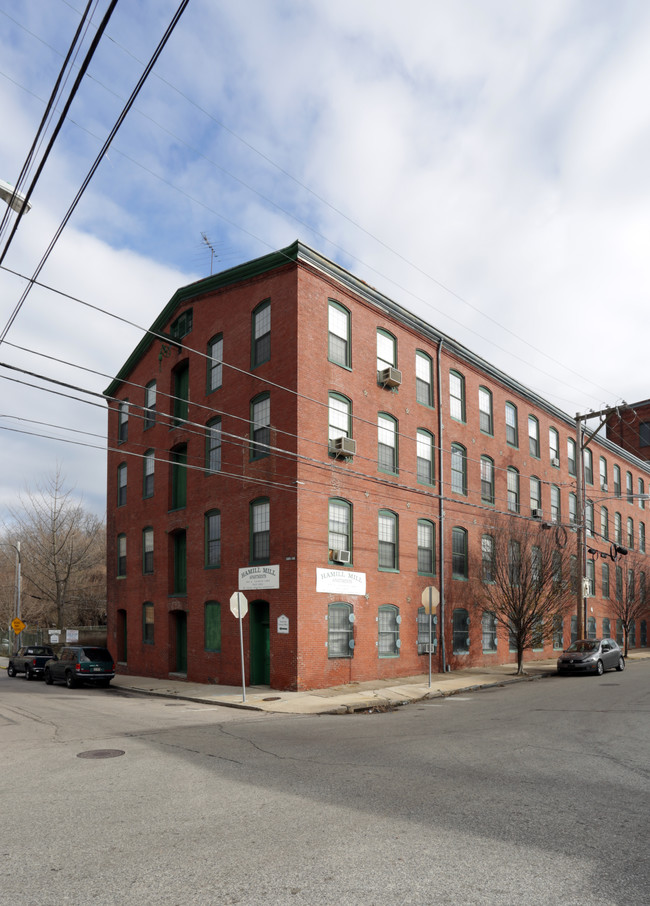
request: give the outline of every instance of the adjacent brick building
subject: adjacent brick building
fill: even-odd
[[[429,664],[427,626],[421,605],[423,591],[434,586],[441,596],[433,657],[434,670],[512,659],[508,641],[476,604],[467,578],[482,558],[486,514],[502,512],[516,518],[547,519],[564,527],[570,544],[576,518],[576,427],[573,419],[339,266],[300,243],[178,290],[106,391],[109,409],[108,502],[108,636],[122,671],[154,676],[181,675],[198,682],[241,683],[239,623],[228,606],[234,592],[242,590],[250,606],[243,623],[246,682],[281,689],[301,689],[426,672]],[[649,464],[598,436],[585,448],[588,542],[606,556],[612,541],[627,542],[645,556],[645,495],[650,479]],[[616,634],[605,574],[591,555],[588,633]],[[576,631],[568,617],[557,635],[542,642],[536,656],[549,656]],[[636,624],[636,644],[646,645],[646,618]],[[638,592],[645,596],[645,571],[641,572]]]

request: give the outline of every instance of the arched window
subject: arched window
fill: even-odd
[[[380,570],[398,570],[398,515],[388,510],[380,510],[378,518],[378,566]]]
[[[463,608],[455,608],[452,614],[452,646],[454,654],[464,654],[469,652],[470,643],[469,630],[470,621],[468,611]]]
[[[520,497],[519,474],[518,470],[513,467],[508,467],[507,472],[507,502],[508,510],[515,513],[519,513],[520,509]]]
[[[223,334],[218,334],[210,339],[207,345],[206,372],[206,392],[209,394],[222,386],[223,352]]]
[[[153,527],[149,526],[143,529],[142,536],[142,569],[144,575],[149,575],[154,573],[154,531]]]
[[[386,604],[379,607],[378,616],[378,652],[380,658],[387,657],[395,657],[399,656],[400,641],[399,636],[399,628],[400,620],[399,609],[394,605]]]
[[[454,442],[451,446],[451,488],[454,493],[465,495],[467,494],[467,461],[466,450],[464,446]]]
[[[529,448],[530,455],[536,458],[540,458],[540,446],[539,423],[538,419],[532,415],[528,415],[528,422]]]
[[[348,398],[332,391],[329,395],[329,431],[328,436],[329,440],[335,440],[340,437],[352,437],[351,402]]]
[[[354,618],[352,606],[344,602],[336,602],[328,605],[328,658],[349,658],[353,656],[354,646],[353,632]]]
[[[339,563],[352,563],[352,505],[349,501],[339,498],[330,498],[328,508],[328,531],[329,561]]]
[[[466,529],[457,526],[452,528],[452,577],[458,579],[466,579],[468,576],[468,538]]]
[[[252,564],[268,563],[270,555],[270,503],[268,498],[260,498],[251,502],[250,507],[250,558]]]
[[[517,408],[512,402],[506,402],[505,406],[506,440],[508,444],[514,447],[518,447],[518,415]]]
[[[480,386],[478,391],[479,395],[479,426],[481,431],[489,435],[493,435],[493,399],[491,391],[485,387]]]
[[[494,504],[495,500],[494,475],[494,463],[491,457],[483,455],[480,462],[481,474],[481,499],[483,503]]]
[[[491,653],[497,651],[497,622],[495,614],[489,611],[484,611],[482,615],[482,650],[486,653]]]
[[[428,431],[424,429],[417,429],[417,479],[419,483],[430,485],[435,484],[434,449],[434,445],[435,441],[433,435]]]
[[[143,458],[143,498],[149,498],[153,496],[154,490],[155,455],[155,450],[151,449],[145,452]]]
[[[206,472],[211,473],[215,473],[220,471],[222,462],[221,458],[222,442],[221,421],[221,417],[215,417],[208,422],[206,427],[205,466]]]
[[[270,300],[265,300],[258,305],[254,310],[252,314],[251,353],[251,368],[253,369],[257,367],[270,359],[271,353],[271,304]]]
[[[418,349],[416,352],[416,398],[417,402],[430,407],[434,406],[433,383],[433,366],[431,357]]]
[[[154,643],[154,604],[151,602],[145,602],[142,606],[142,625],[143,643],[153,645]]]
[[[435,526],[431,521],[424,519],[419,519],[417,525],[417,554],[418,574],[425,575],[435,575]]]
[[[250,403],[250,460],[257,460],[270,454],[269,446],[271,437],[270,393],[266,392],[255,397]]]
[[[465,378],[462,374],[452,369],[449,374],[450,413],[451,417],[458,421],[465,422],[466,416]]]
[[[328,357],[329,361],[347,368],[351,368],[351,318],[349,310],[339,303],[333,300],[329,300],[328,311]]]
[[[393,474],[398,474],[398,421],[391,416],[384,413],[379,413],[378,418],[378,466],[379,470]]]
[[[211,568],[220,567],[221,563],[221,513],[217,508],[206,513],[204,519],[204,564],[206,568]]]

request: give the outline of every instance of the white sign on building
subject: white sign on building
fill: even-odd
[[[289,618],[285,615],[280,615],[277,620],[277,632],[280,634],[289,634]]]
[[[350,595],[365,595],[366,591],[366,573],[354,572],[346,570],[328,569],[317,568],[316,573],[316,591],[324,593]]]
[[[262,566],[252,566],[238,569],[238,590],[279,589],[279,573],[280,569],[279,565],[266,565]]]

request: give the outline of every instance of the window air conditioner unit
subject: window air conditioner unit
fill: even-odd
[[[401,385],[402,379],[401,371],[392,367],[388,367],[378,372],[378,382],[385,387],[396,387]]]
[[[531,510],[531,514],[533,518],[537,519],[541,519],[543,514],[543,513],[542,509],[538,508],[532,508]]]
[[[329,440],[329,451],[337,455],[342,455],[351,456],[355,454],[356,450],[356,441],[352,438],[342,436]]]
[[[606,491],[608,491],[608,484],[606,481],[602,481],[604,482],[601,482],[601,490]]]
[[[420,645],[421,649],[423,650],[420,652],[426,654],[431,653],[437,653],[437,641],[434,640],[430,643],[426,642]]]
[[[340,563],[350,563],[350,550],[336,550],[336,549],[332,551],[332,561]]]
[[[555,457],[551,459],[551,465],[554,467],[559,467],[560,464],[559,459],[560,458]]]

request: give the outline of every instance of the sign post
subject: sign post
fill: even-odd
[[[429,665],[429,688],[431,687],[432,681],[432,640],[433,614],[437,607],[440,599],[439,589],[434,586],[427,586],[422,593],[421,600],[424,608],[429,617],[428,628],[428,643]]]
[[[242,619],[248,613],[248,601],[245,595],[241,592],[234,592],[230,598],[230,609],[234,616],[238,618],[239,622],[240,638],[241,665],[242,673],[242,690],[243,696],[242,701],[246,703],[244,656]]]

